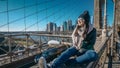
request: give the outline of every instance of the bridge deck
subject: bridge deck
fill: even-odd
[[[106,38],[101,41],[101,39],[102,38],[98,37],[96,43],[95,42],[95,47],[94,47],[96,52],[99,53],[103,47],[107,39],[108,38]],[[89,64],[82,65],[84,66],[91,66],[93,64],[93,62],[88,65]],[[23,62],[25,59],[24,59],[21,61],[21,59],[15,62]],[[14,62],[9,64],[8,65],[9,68],[11,64],[12,66]],[[35,61],[34,60],[34,58],[30,59],[33,60],[31,62]],[[31,67],[38,67],[35,65],[33,66]],[[4,65],[2,66],[0,67],[2,67],[6,66]],[[79,64],[78,67],[80,67]],[[33,57],[36,55],[32,56]],[[27,60],[26,63],[28,62]],[[77,66],[75,67],[77,68]],[[62,37],[63,37],[63,36],[62,35]],[[70,37],[69,36],[69,38],[70,38]],[[65,44],[65,43],[64,42],[64,44]],[[61,50],[61,52],[62,52],[62,51]],[[57,53],[58,55],[58,52]],[[60,52],[59,53],[60,55]],[[29,58],[29,57],[28,56],[28,58]],[[19,67],[19,64],[18,65]],[[72,66],[71,65],[71,67],[72,67]],[[83,68],[84,67],[82,67],[82,68]],[[90,64],[91,64],[91,65],[90,65]]]
[[[70,65],[66,67],[66,66],[63,68],[87,68],[87,67],[89,63],[85,64],[81,64],[83,65],[78,64],[74,65]],[[103,45],[104,42],[101,42],[101,38],[97,38],[97,40],[95,44],[95,47],[94,47],[97,52],[101,50],[99,49],[103,46],[99,46],[101,45],[99,44]],[[38,64],[36,64],[30,67],[31,68],[38,68]],[[89,67],[88,66],[88,68],[89,68]]]

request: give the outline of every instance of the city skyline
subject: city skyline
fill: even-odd
[[[52,22],[48,22],[48,24],[46,26],[46,31],[49,32],[56,31],[54,32],[61,31],[73,31],[76,25],[76,22],[74,25],[71,19],[70,19],[66,21],[63,21],[63,24],[57,26],[56,23]]]
[[[84,10],[88,10],[90,12],[90,16],[93,17],[94,15],[94,0],[74,0],[76,1],[70,0],[8,0],[8,12],[7,9],[7,0],[0,0],[0,27],[0,31],[8,31],[8,28],[10,32],[11,31],[39,31],[43,30],[44,32],[46,29],[46,24],[48,24],[48,22],[52,22],[56,23],[57,26],[62,24],[64,20],[65,21],[71,19],[74,25],[78,17]],[[111,0],[107,0],[107,4],[108,8],[107,9],[108,25],[112,25],[113,21],[113,2]],[[38,11],[40,12],[37,12]],[[32,14],[34,15],[31,15]],[[8,27],[9,25],[9,28]]]

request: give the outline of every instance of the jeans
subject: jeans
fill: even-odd
[[[74,64],[79,63],[80,64],[84,62],[90,62],[96,60],[98,56],[96,52],[93,50],[87,50],[86,52],[80,53],[79,50],[78,51],[75,47],[71,47],[69,48],[65,51],[55,60],[51,66],[51,68],[63,68],[61,66],[66,63],[69,64],[70,63]],[[71,59],[69,58],[73,56],[74,56],[77,55],[77,58]]]

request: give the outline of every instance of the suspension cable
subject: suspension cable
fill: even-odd
[[[73,6],[71,9],[73,10],[70,12],[66,14],[74,14],[76,11],[78,9],[76,7],[78,7],[78,5],[77,4],[79,4],[78,2],[76,3],[74,5],[72,5]],[[56,19],[55,18],[53,22],[56,22],[57,20],[60,20],[61,18],[66,17],[67,15],[65,15],[65,13],[64,13],[57,18]],[[71,15],[68,16],[68,20],[71,17]],[[61,25],[62,25],[62,22],[61,22]],[[71,6],[71,5],[70,5]],[[72,16],[73,17],[73,16]]]
[[[38,0],[36,0],[36,14],[37,26],[37,31],[39,31],[39,27],[38,18]]]
[[[22,9],[24,9],[24,5],[23,7],[13,9],[7,10],[10,12]],[[44,1],[40,3],[37,4],[40,5],[47,3],[54,1],[56,0],[51,0],[53,1],[49,0],[51,1]],[[31,5],[25,7],[27,8],[32,7],[37,5],[35,4]],[[0,12],[0,15],[2,13],[6,13],[8,11],[4,11]]]
[[[73,10],[70,12],[68,13],[74,14],[74,12],[78,9],[74,8],[77,7],[77,3],[76,2],[75,7],[70,8]],[[66,16],[67,15],[63,14],[58,17],[59,18],[54,19],[53,23],[54,22],[55,22],[60,19]],[[70,18],[72,16],[70,15],[67,17]],[[72,4],[71,6],[73,6]],[[69,5],[69,7],[70,7],[70,6]]]
[[[78,17],[78,16],[73,16],[75,11],[79,11],[78,10],[77,8],[73,10],[76,10],[72,13],[71,14],[73,15],[69,15],[68,18],[69,20],[71,16],[76,17]],[[79,15],[77,14],[81,12],[77,12],[76,12],[77,15]],[[77,4],[76,7],[78,7]],[[79,4],[79,3],[78,2],[78,4]],[[76,19],[77,19],[78,18],[76,18]]]
[[[9,13],[8,9],[9,11],[8,6],[8,0],[6,1],[7,3],[6,2],[7,6],[7,21],[8,33],[9,31]]]
[[[48,16],[47,16],[42,19],[38,21],[39,23],[47,18],[48,18],[54,15],[55,14],[57,13],[55,12],[60,12],[62,10],[58,10],[54,12]],[[28,29],[35,25],[36,23],[36,22],[32,24],[25,29]],[[63,7],[65,8],[61,8],[64,9],[67,7],[67,6]],[[66,2],[62,2],[62,4],[64,3]],[[22,31],[25,30],[24,28]],[[67,1],[66,3],[68,3]],[[59,4],[61,4],[60,2]],[[58,4],[57,3],[57,5],[58,5]],[[68,6],[68,7],[69,7],[70,6]]]
[[[25,34],[26,32],[26,8],[25,4],[26,4],[25,0],[24,1],[24,20],[25,30]]]
[[[47,9],[48,11],[47,6],[48,6],[46,2],[46,11],[45,12],[47,17]],[[46,18],[47,23],[48,22],[48,18]]]
[[[12,34],[9,32],[10,31],[9,26],[10,25],[9,22],[9,10],[8,12],[9,9],[8,4],[8,0],[6,1],[7,11],[7,20],[8,28],[8,33]],[[9,35],[8,40],[9,52],[7,53],[10,53],[12,49],[11,48],[11,37]],[[11,55],[9,55],[10,57],[10,63],[12,60]]]
[[[36,8],[36,15],[38,15],[38,14],[40,11],[45,11],[45,9],[48,9],[48,8],[45,8],[45,9],[39,11],[37,11],[38,9]],[[18,19],[10,22],[9,22],[9,24],[13,23],[14,22],[21,20],[21,18]],[[23,18],[25,20],[25,18],[31,16],[32,14],[26,16],[24,16],[24,18]],[[28,29],[28,27],[26,27],[24,30]],[[3,26],[7,25],[8,23]],[[24,6],[24,8],[27,8]],[[38,24],[38,21],[37,21],[37,24]],[[47,18],[50,16],[46,17]],[[53,6],[51,8],[53,8]],[[37,3],[36,6],[38,3]],[[57,6],[58,4],[56,5]],[[25,14],[25,11],[24,11]],[[39,26],[36,26],[39,27]],[[63,3],[62,3],[63,4]],[[50,7],[49,7],[50,8]],[[24,10],[25,10],[25,9]],[[38,16],[37,16],[38,17]]]
[[[9,23],[10,24],[15,23],[17,21],[24,19],[24,17],[21,18],[17,19],[10,22]],[[61,2],[60,4],[56,4],[47,8],[48,9],[49,9],[59,6],[57,5],[61,5]],[[32,16],[36,14],[36,12],[30,14],[26,16],[25,15],[26,18]],[[38,11],[37,13],[38,13],[42,12],[46,10],[46,8],[43,9]],[[7,25],[8,23],[2,25],[0,27],[1,28]],[[63,1],[62,5],[64,3]]]
[[[78,9],[76,7],[79,5],[76,5],[80,3],[76,3],[73,5],[75,6],[71,5],[69,6],[74,6],[71,8],[72,10],[72,11],[68,13],[70,14],[74,14],[74,12]],[[55,18],[53,22],[57,22],[55,21],[59,20],[64,17],[68,15],[65,15],[64,13],[58,17],[56,19]],[[68,18],[72,16],[70,15],[69,15]],[[61,24],[62,26],[62,21]]]

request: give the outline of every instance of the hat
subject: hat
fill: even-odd
[[[90,16],[88,11],[84,11],[78,18],[80,18],[84,19],[86,24],[88,24],[90,21]]]

